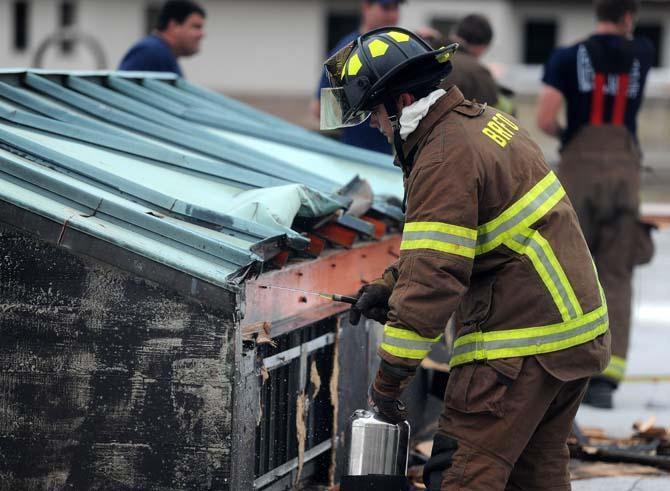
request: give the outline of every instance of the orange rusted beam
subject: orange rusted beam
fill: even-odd
[[[350,305],[337,303],[317,296],[302,294],[298,292],[260,288],[259,285],[279,286],[317,292],[354,295],[361,286],[381,276],[385,268],[397,258],[399,253],[400,235],[395,234],[386,237],[377,242],[367,242],[347,250],[329,250],[317,259],[291,264],[280,270],[268,271],[256,279],[247,281],[245,285],[245,306],[244,317],[241,323],[243,329],[261,322],[270,322],[274,326],[278,323],[287,322],[296,327],[310,323],[348,309]]]
[[[334,244],[348,248],[352,247],[357,237],[357,232],[351,229],[342,226],[332,222],[330,222],[319,228],[314,230],[314,233]]]
[[[375,226],[375,235],[374,233],[375,238],[379,240],[385,235],[387,228],[386,224],[381,220],[372,217],[368,215],[360,216],[360,218],[365,221],[371,223]]]
[[[272,265],[278,268],[283,268],[286,264],[288,262],[289,256],[289,252],[287,251],[281,251],[273,257],[271,261]]]
[[[307,236],[310,240],[310,244],[305,251],[306,254],[313,257],[318,257],[323,251],[325,247],[325,241],[313,234],[309,233],[308,232]]]

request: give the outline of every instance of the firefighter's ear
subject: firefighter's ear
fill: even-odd
[[[398,98],[397,102],[399,110],[401,112],[403,108],[408,106],[412,104],[416,100],[414,96],[411,94],[406,92],[401,94]]]

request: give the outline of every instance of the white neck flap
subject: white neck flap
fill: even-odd
[[[406,140],[411,133],[417,128],[420,122],[426,115],[433,104],[447,92],[442,89],[437,89],[425,97],[418,100],[403,109],[400,118],[400,135],[402,140]]]

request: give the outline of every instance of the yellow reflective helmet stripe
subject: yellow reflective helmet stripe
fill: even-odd
[[[356,76],[359,71],[362,67],[362,63],[359,58],[358,53],[354,53],[350,58],[347,63],[348,67],[347,74],[350,76]]]
[[[390,31],[385,34],[390,37],[399,43],[409,41],[410,37],[408,34],[396,31]]]
[[[450,58],[451,53],[447,52],[442,52],[444,53],[439,53],[439,54],[435,56],[435,58],[438,62],[439,63],[446,63]]]
[[[439,222],[407,222],[403,229],[403,238],[400,247],[401,250],[427,249],[454,254],[470,258],[475,257],[475,250],[477,234],[476,230],[456,225]]]
[[[399,328],[386,324],[384,328],[384,338],[380,348],[384,351],[394,356],[407,359],[420,360],[424,358],[432,348],[434,344],[440,340],[442,335],[432,338],[424,337],[414,331]]]
[[[367,47],[370,53],[373,58],[381,56],[384,56],[389,46],[388,44],[378,39],[375,39],[369,43]]]
[[[626,367],[626,360],[618,356],[612,355],[610,359],[610,362],[606,368],[601,374],[605,376],[613,379],[619,382],[623,380],[625,375]]]
[[[529,356],[562,350],[588,342],[605,333],[609,327],[606,304],[601,307],[570,321],[544,326],[485,332],[479,331],[462,336],[456,339],[450,364],[453,367],[470,362],[515,357]]]

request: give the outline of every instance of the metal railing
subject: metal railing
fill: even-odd
[[[335,321],[330,320],[313,324],[275,339],[276,347],[266,345],[259,348],[267,375],[261,389],[261,417],[256,433],[255,489],[261,489],[289,475],[295,478],[299,467],[326,453],[331,447],[333,420],[329,384],[333,369],[334,357]],[[299,438],[304,438],[304,452],[299,456]],[[302,424],[303,432],[297,430]],[[303,478],[310,477],[303,472]]]

